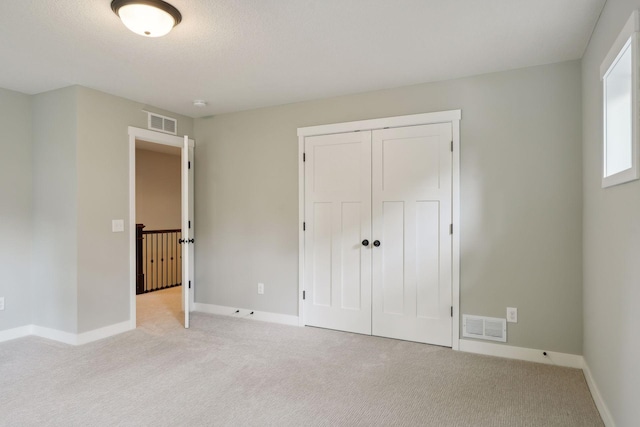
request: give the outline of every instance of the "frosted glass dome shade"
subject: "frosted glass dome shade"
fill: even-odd
[[[135,33],[147,37],[160,37],[169,33],[173,27],[179,23],[181,18],[179,12],[165,2],[157,1],[158,6],[153,1],[127,2],[119,1],[121,2],[113,2],[114,10],[118,15],[126,27]],[[165,9],[174,10],[174,14]]]

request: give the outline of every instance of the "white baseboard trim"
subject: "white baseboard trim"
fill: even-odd
[[[32,329],[31,325],[27,325],[19,327],[10,329],[2,331],[0,331],[0,342],[2,342],[24,337],[32,334]]]
[[[588,386],[597,408],[604,423],[606,427],[615,427],[615,422],[614,424],[613,418],[601,395],[593,377],[589,368],[585,360],[583,368],[584,375]]]
[[[0,342],[6,341],[27,336],[36,336],[60,342],[71,345],[81,345],[125,332],[134,329],[131,326],[131,321],[127,321],[79,334],[76,334],[58,330],[35,325],[29,325],[4,331],[0,331]]]
[[[234,317],[282,324],[295,326],[299,326],[298,316],[289,315],[245,309],[236,308],[211,304],[195,303],[194,306],[194,311],[212,314],[229,316]]]
[[[459,342],[459,351],[507,358],[547,364],[573,368],[582,369],[584,365],[584,360],[581,355],[577,355],[547,351],[547,356],[543,356],[543,350],[532,349],[484,342],[472,340],[461,339]]]
[[[77,345],[77,334],[71,333],[49,328],[38,326],[36,325],[32,325],[32,335],[64,343],[71,345]]]
[[[111,325],[90,331],[83,333],[77,335],[76,345],[81,345],[116,335],[129,331],[136,328],[131,328],[131,322],[127,320],[123,322]]]

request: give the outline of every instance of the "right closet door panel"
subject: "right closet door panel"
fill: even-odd
[[[377,246],[372,247],[372,335],[451,346],[452,239],[450,232],[452,213],[452,155],[451,150],[452,132],[450,123],[437,124],[378,130],[374,131],[372,137],[372,238]]]

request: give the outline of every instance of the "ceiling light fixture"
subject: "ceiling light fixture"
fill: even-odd
[[[207,106],[207,102],[203,100],[194,100],[193,103],[194,106],[199,107],[203,107]]]
[[[137,34],[148,37],[160,37],[169,33],[173,27],[180,23],[182,19],[180,12],[173,6],[161,0],[113,0],[111,4],[111,8],[120,18],[126,27]]]

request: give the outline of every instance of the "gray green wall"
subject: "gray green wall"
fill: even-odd
[[[148,110],[178,119],[178,135],[193,135],[193,119],[84,87],[78,87],[78,125],[77,129],[78,141],[77,151],[78,171],[77,227],[78,231],[78,327],[80,333],[128,320],[130,291],[129,276],[129,168],[129,149],[128,126],[147,128],[147,114],[141,110]],[[111,233],[111,219],[125,219],[125,233]]]
[[[0,163],[0,273],[0,297],[5,297],[5,310],[0,312],[0,331],[31,324],[30,283],[30,261],[32,246],[32,226],[31,222],[32,198],[32,168],[31,97],[17,92],[0,89]]]
[[[3,154],[0,160],[2,208],[0,255],[3,273],[0,285],[0,295],[6,298],[7,309],[0,312],[0,331],[31,324],[71,333],[81,333],[129,320],[129,149],[128,126],[147,128],[147,110],[178,119],[178,134],[193,134],[193,119],[79,86],[74,86],[32,96],[0,89],[0,125],[8,131],[1,137]],[[111,219],[125,219],[125,233],[111,233]]]
[[[582,310],[581,85],[580,63],[576,61],[473,77],[216,116],[195,120],[196,152],[196,302],[297,315],[298,200],[297,127],[461,108],[461,313],[505,317],[507,305],[519,308],[519,324],[509,324],[509,345],[582,354]],[[265,295],[256,294],[257,282],[265,282]]]
[[[77,252],[77,152],[77,88],[71,87],[33,96],[33,241],[31,286],[33,305],[33,324],[70,333],[77,333],[77,269],[78,265]]]
[[[609,0],[604,9],[582,61],[583,121],[584,221],[583,231],[584,235],[584,357],[603,398],[617,426],[637,426],[640,419],[640,406],[638,400],[640,393],[640,337],[638,330],[640,307],[640,180],[605,189],[601,188],[602,154],[602,86],[599,68],[615,39],[633,11],[640,8],[640,0]]]

